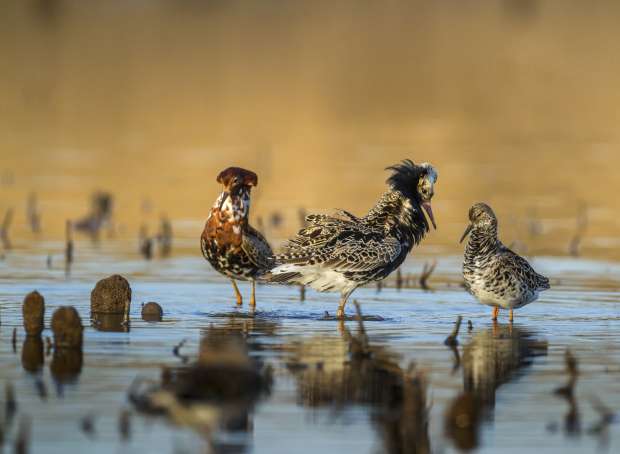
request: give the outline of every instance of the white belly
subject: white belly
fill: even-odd
[[[285,264],[274,268],[270,273],[277,274],[292,272],[301,273],[300,277],[294,279],[293,282],[306,285],[320,292],[325,292],[329,291],[338,292],[348,292],[353,290],[360,284],[346,278],[342,273],[316,265],[301,265]]]
[[[538,298],[538,292],[528,292],[527,294],[511,295],[507,292],[502,296],[496,293],[485,290],[483,285],[475,283],[470,286],[472,294],[478,299],[480,303],[491,306],[498,307],[505,309],[512,309],[521,307],[534,301]]]

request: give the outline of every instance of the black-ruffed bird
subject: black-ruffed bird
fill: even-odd
[[[342,320],[347,299],[356,288],[369,282],[383,279],[400,266],[414,245],[418,244],[429,230],[429,224],[423,212],[423,208],[435,228],[435,222],[430,202],[434,194],[434,185],[437,180],[437,172],[429,163],[416,165],[409,159],[388,168],[392,172],[387,181],[389,188],[367,215],[359,218],[343,210],[337,216],[321,215],[309,215],[306,219],[308,225],[288,242],[286,253],[275,256],[276,264],[265,277],[270,282],[303,284],[320,291],[340,292],[341,298],[336,316]]]

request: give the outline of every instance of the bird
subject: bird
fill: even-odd
[[[201,236],[201,247],[202,253],[208,262],[220,273],[230,278],[234,289],[237,305],[243,305],[242,296],[235,280],[251,280],[251,294],[250,305],[254,309],[256,305],[255,289],[256,279],[258,275],[271,268],[273,261],[273,252],[269,244],[262,234],[250,225],[248,219],[250,207],[250,200],[251,188],[257,186],[258,180],[256,173],[239,167],[229,167],[220,172],[215,181],[223,185],[223,190],[217,198],[210,211]]]
[[[466,290],[475,297],[483,304],[493,306],[492,320],[496,322],[500,308],[510,310],[509,320],[513,322],[513,310],[524,306],[538,299],[540,292],[550,288],[548,278],[536,272],[526,260],[502,244],[498,237],[498,223],[497,218],[490,206],[484,203],[476,203],[469,209],[469,219],[470,223],[461,237],[461,244],[469,234],[468,242],[464,253],[463,274]]]
[[[408,159],[387,168],[391,173],[386,182],[389,187],[376,204],[364,217],[357,217],[346,210],[340,210],[333,215],[311,214],[306,217],[307,226],[302,229],[286,244],[284,253],[275,256],[275,266],[262,277],[271,283],[302,284],[321,292],[340,292],[340,301],[336,317],[343,321],[345,306],[350,295],[356,288],[369,282],[382,280],[401,265],[414,245],[419,244],[430,228],[423,209],[436,229],[431,203],[438,174],[434,167],[428,163],[415,164]]]

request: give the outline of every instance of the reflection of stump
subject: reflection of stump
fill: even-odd
[[[50,371],[54,380],[58,383],[63,384],[70,383],[76,380],[81,371],[83,359],[83,355],[81,349],[55,348],[50,366]]]
[[[91,313],[124,314],[128,316],[130,308],[131,296],[131,289],[127,280],[123,277],[119,275],[113,275],[99,281],[91,293]]]
[[[94,313],[91,314],[92,327],[98,331],[107,332],[129,332],[130,328],[128,323],[124,314]]]
[[[163,309],[158,303],[154,302],[148,302],[142,306],[141,316],[144,321],[153,322],[157,322],[162,320],[163,314]]]
[[[453,440],[456,447],[461,450],[466,451],[472,450],[478,446],[479,428],[480,419],[479,410],[479,403],[475,397],[469,393],[464,393],[456,397],[450,404],[445,416],[445,425],[446,435]]]
[[[54,343],[55,349],[62,348],[81,349],[82,345],[82,335],[83,329],[80,316],[74,307],[64,306],[57,309],[52,316],[51,326],[54,336]]]
[[[22,367],[27,371],[32,373],[36,373],[43,367],[44,361],[44,347],[42,339],[40,336],[26,336],[23,344],[21,356]]]
[[[43,296],[36,291],[34,291],[25,296],[22,308],[23,320],[24,328],[28,336],[39,336],[44,328],[44,314],[45,308]]]

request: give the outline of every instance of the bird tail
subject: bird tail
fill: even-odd
[[[540,275],[538,275],[538,285],[539,289],[544,290],[550,289],[550,285],[549,280],[547,277]]]
[[[287,264],[276,264],[274,267],[258,276],[259,281],[278,284],[288,284],[297,283],[300,278],[302,278],[302,273],[295,269],[295,265]]]

